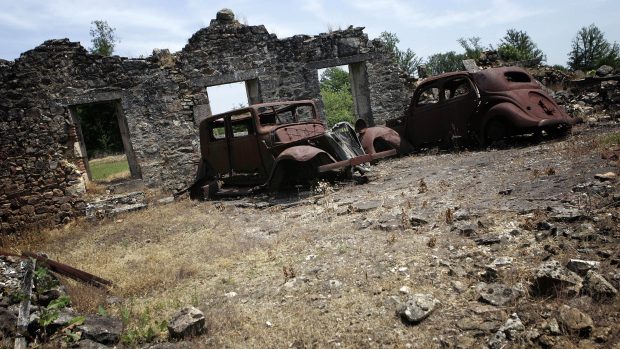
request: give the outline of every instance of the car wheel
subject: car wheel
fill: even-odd
[[[552,138],[564,138],[568,136],[570,132],[570,128],[566,127],[560,127],[556,128],[551,128],[544,131]]]
[[[496,118],[489,120],[485,128],[484,138],[486,145],[493,146],[500,144],[505,139],[508,134],[508,128],[507,124],[503,120]]]

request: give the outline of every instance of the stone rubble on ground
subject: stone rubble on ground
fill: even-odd
[[[543,295],[556,296],[560,294],[565,294],[572,296],[579,294],[583,285],[581,277],[573,272],[563,267],[558,261],[550,260],[541,264],[536,271],[534,280],[532,284],[532,289],[536,295]]]
[[[405,302],[400,304],[397,309],[397,312],[403,321],[410,324],[417,324],[428,317],[435,309],[440,302],[431,295],[429,294],[413,294],[408,296],[408,298]]]
[[[601,275],[593,270],[589,270],[586,275],[584,281],[584,289],[585,293],[590,295],[593,298],[598,300],[607,298],[611,298],[617,295],[618,291],[614,286]]]
[[[175,339],[184,339],[200,335],[207,331],[204,314],[198,309],[192,306],[188,306],[180,310],[173,315],[168,324],[168,329],[170,338]]]

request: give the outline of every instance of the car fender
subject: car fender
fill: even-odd
[[[280,162],[286,160],[293,160],[299,162],[305,162],[313,159],[320,154],[324,154],[333,161],[336,161],[326,152],[316,147],[312,146],[304,145],[299,146],[294,146],[286,149],[280,153],[277,157],[275,161],[274,167]]]
[[[403,141],[398,133],[393,129],[383,126],[377,126],[373,127],[369,127],[364,129],[359,133],[360,137],[360,141],[366,154],[374,154],[384,149],[375,150],[376,141],[381,140],[384,144],[401,153],[401,148],[403,144]]]
[[[487,124],[491,120],[495,118],[500,118],[506,122],[507,122],[509,127],[526,128],[538,126],[538,121],[514,104],[509,102],[502,102],[491,107],[485,114],[478,126],[479,134],[483,134]]]
[[[305,164],[310,162],[314,162],[312,167],[316,167],[317,171],[319,166],[336,162],[336,160],[328,153],[316,147],[307,145],[302,145],[298,146],[294,146],[286,149],[279,154],[275,160],[268,180],[267,185],[271,187],[277,187],[283,179],[285,170],[283,164],[293,162],[301,164]]]

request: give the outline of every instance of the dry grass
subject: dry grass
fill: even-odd
[[[125,312],[130,314],[129,328],[140,328],[145,321],[155,324],[170,317],[173,312],[188,303],[204,309],[211,327],[209,336],[196,342],[231,347],[275,347],[307,345],[330,346],[340,342],[346,347],[375,346],[379,343],[397,343],[404,333],[392,335],[386,338],[372,334],[376,331],[391,332],[395,323],[400,327],[391,307],[383,308],[387,297],[405,284],[420,291],[430,288],[431,284],[404,279],[404,274],[376,268],[372,261],[385,259],[383,254],[389,251],[400,254],[426,248],[424,236],[397,234],[372,234],[343,230],[350,217],[337,217],[327,222],[321,218],[327,209],[323,206],[304,207],[293,212],[286,210],[259,211],[212,204],[183,201],[172,204],[98,222],[81,221],[61,229],[44,232],[39,239],[18,247],[48,253],[52,258],[114,281],[114,286],[106,296],[86,286],[69,282],[68,290],[76,307],[84,311],[96,312],[102,304],[110,314],[120,316]],[[399,261],[387,262],[395,267],[409,263],[403,254]],[[109,305],[105,299],[110,296],[121,297],[121,303]],[[342,282],[342,287],[331,288],[328,281],[333,279]],[[297,286],[289,289],[283,284],[293,279]],[[376,247],[369,250],[362,248],[362,241]],[[239,294],[232,299],[224,295],[232,291]],[[262,225],[261,218],[267,214],[270,218]],[[354,213],[355,217],[368,216],[368,213]],[[429,322],[428,327],[438,326],[436,322]],[[315,255],[317,259],[305,259],[309,255]]]
[[[569,142],[547,145],[539,154],[552,154],[539,160],[528,154],[515,158],[515,166],[504,160],[518,152],[511,150],[453,156],[413,157],[381,162],[374,169],[371,184],[360,186],[345,186],[336,191],[326,187],[317,195],[292,208],[274,207],[268,209],[238,208],[226,202],[202,203],[182,201],[96,222],[80,221],[62,228],[3,242],[15,248],[45,252],[55,259],[113,281],[114,285],[106,296],[80,284],[70,284],[69,291],[78,309],[95,312],[102,303],[110,314],[127,318],[127,327],[140,337],[148,326],[156,327],[183,306],[190,304],[204,310],[209,328],[208,334],[193,340],[194,347],[334,347],[353,348],[376,347],[405,347],[408,343],[417,348],[441,347],[441,340],[453,344],[461,333],[454,328],[457,321],[470,316],[484,317],[471,309],[490,308],[479,303],[473,287],[480,281],[478,274],[498,256],[514,257],[514,264],[500,269],[501,283],[527,286],[534,269],[546,254],[543,245],[555,243],[552,237],[538,243],[534,237],[537,222],[547,219],[548,211],[532,210],[526,215],[501,208],[505,203],[518,198],[519,190],[507,198],[496,193],[518,180],[528,183],[532,180],[529,168],[539,169],[539,177],[571,176],[570,169],[588,142],[579,140],[577,153]],[[470,222],[484,221],[479,233],[502,234],[517,228],[522,233],[508,243],[491,246],[477,246],[474,241],[451,230],[455,207],[476,208],[481,214]],[[395,297],[406,298],[399,291],[405,285],[414,293],[430,293],[442,302],[438,310],[418,326],[405,326],[395,314]],[[509,313],[517,312],[529,328],[533,328],[539,308],[558,305],[543,299],[523,297],[513,305],[494,309],[491,313],[497,323],[504,323]],[[374,225],[363,225],[369,221],[377,222],[386,215],[401,215],[402,228],[385,231]],[[378,199],[385,203],[379,209],[362,212],[346,211],[351,202]],[[553,258],[562,261],[577,254],[573,242],[567,241]],[[409,215],[424,217],[430,222],[422,226],[410,227]],[[489,333],[474,338],[480,346],[488,339]],[[464,291],[456,291],[452,284],[458,280]],[[121,298],[119,303],[107,304],[111,296]]]

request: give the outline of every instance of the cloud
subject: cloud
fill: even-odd
[[[303,0],[301,5],[301,9],[310,14],[319,18],[324,21],[328,20],[329,17],[325,9],[324,0]]]
[[[3,23],[3,27],[13,28],[19,30],[32,30],[36,28],[36,24],[26,20],[24,20],[24,16],[18,16],[14,14],[8,13],[0,13],[0,22]]]
[[[477,3],[473,5],[469,2],[452,2],[451,8],[447,9],[443,6],[434,5],[430,7],[426,4],[420,1],[384,0],[347,0],[348,5],[367,15],[378,16],[385,18],[391,18],[401,24],[409,27],[426,28],[430,29],[460,25],[477,26],[482,27],[493,24],[514,22],[544,13],[544,10],[526,8],[521,4],[513,0],[494,0]]]

